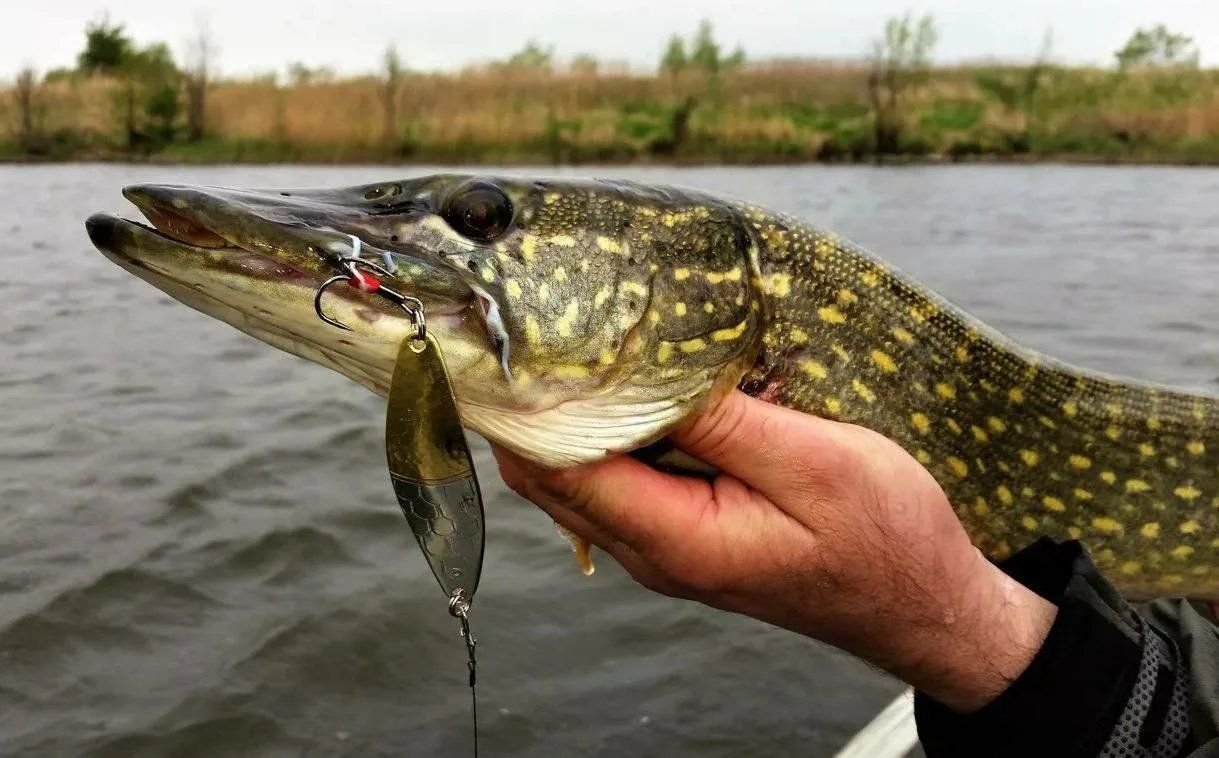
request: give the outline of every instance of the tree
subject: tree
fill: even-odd
[[[883,36],[873,42],[872,69],[868,81],[869,92],[873,111],[876,148],[882,155],[899,153],[903,123],[900,108],[905,95],[926,79],[932,50],[937,42],[937,34],[932,16],[927,15],[916,21],[908,14],[902,17],[893,17],[887,21]]]
[[[205,131],[206,96],[213,72],[216,47],[209,24],[202,17],[197,23],[194,37],[188,42],[184,75],[186,101],[187,141],[196,142],[203,138]]]
[[[20,71],[17,77],[14,94],[16,99],[19,118],[18,131],[19,142],[23,150],[27,152],[35,152],[39,142],[39,126],[37,96],[38,80],[37,75],[33,68],[27,66]]]
[[[1115,52],[1119,69],[1126,70],[1132,68],[1197,68],[1199,59],[1199,51],[1194,45],[1194,39],[1186,35],[1172,33],[1162,24],[1150,29],[1137,28],[1122,48]]]
[[[179,95],[182,74],[174,62],[169,48],[163,43],[155,43],[129,55],[120,72],[126,84],[126,104],[128,141],[129,147],[167,142],[173,139],[175,132],[175,124],[180,111]],[[149,122],[151,133],[141,129],[135,114],[135,103],[138,98],[143,100],[143,112]]]
[[[703,19],[700,23],[692,43],[690,57],[690,63],[711,75],[718,73],[721,65],[720,48],[714,37],[714,31],[711,22],[707,19]]]
[[[551,69],[553,61],[553,47],[544,47],[535,40],[530,40],[523,48],[509,57],[506,62],[507,66],[514,68]]]
[[[382,94],[384,117],[384,131],[383,140],[386,147],[392,150],[398,139],[397,106],[401,91],[401,84],[404,71],[400,56],[394,46],[390,45],[386,50],[383,56],[383,85]]]
[[[674,74],[678,73],[686,68],[689,62],[684,41],[679,35],[674,34],[670,38],[662,55],[660,63],[660,70],[665,73]]]
[[[86,73],[116,73],[127,61],[132,54],[134,46],[131,39],[124,33],[122,25],[110,23],[108,16],[104,16],[86,25],[86,43],[77,60],[78,69]]]

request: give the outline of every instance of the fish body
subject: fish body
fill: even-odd
[[[125,190],[156,228],[101,215],[88,220],[90,236],[106,256],[180,300],[281,348],[331,367],[384,395],[398,345],[413,327],[402,309],[355,290],[334,293],[326,307],[354,329],[345,333],[317,319],[311,298],[341,257],[355,250],[394,267],[389,285],[422,301],[450,367],[463,425],[544,465],[569,466],[646,446],[734,387],[790,408],[868,427],[894,439],[933,472],[980,550],[999,559],[1039,535],[1081,539],[1117,586],[1134,597],[1168,593],[1219,597],[1219,399],[1108,376],[1066,365],[1016,344],[881,260],[833,234],[751,205],[688,190],[615,182],[517,179],[441,175],[337,190],[264,192],[146,185]]]

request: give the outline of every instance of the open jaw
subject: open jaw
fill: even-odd
[[[388,299],[342,285],[328,289],[324,303],[327,312],[353,328],[348,332],[320,321],[312,303],[317,290],[329,277],[342,272],[334,261],[353,252],[359,238],[343,231],[341,223],[318,223],[312,218],[294,218],[291,203],[276,205],[278,193],[244,193],[188,187],[130,187],[123,191],[150,221],[146,224],[107,214],[95,214],[85,222],[91,241],[107,258],[181,302],[276,347],[334,369],[381,394],[386,392],[398,345],[414,328],[407,313]],[[429,276],[440,267],[423,257],[394,250],[393,258],[421,272],[418,282],[436,278],[447,286],[442,297],[426,297],[429,326],[458,330],[470,320],[474,294],[466,285],[454,286],[447,271]],[[305,209],[318,220],[328,209],[315,203]],[[374,247],[368,259],[379,261]]]

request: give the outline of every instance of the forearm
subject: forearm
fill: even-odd
[[[1136,748],[1132,754],[1181,755],[1199,742],[1187,715],[1189,674],[1177,640],[1137,614],[1107,585],[1075,543],[1058,545],[1042,540],[1005,564],[1004,569],[1058,606],[1058,612],[1043,644],[1024,670],[1001,693],[978,710],[965,714],[934,698],[934,693],[921,692],[915,701],[921,739],[928,756],[961,755],[1023,756],[1032,755],[1090,756],[1119,754],[1110,750],[1123,741]],[[1212,629],[1209,635],[1213,653],[1219,661],[1219,647]]]

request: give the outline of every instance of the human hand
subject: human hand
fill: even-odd
[[[996,569],[973,547],[940,487],[926,470],[894,442],[861,427],[813,417],[734,393],[672,435],[676,446],[722,471],[712,482],[663,473],[625,455],[566,470],[544,470],[501,448],[495,451],[505,481],[570,531],[603,549],[643,585],[662,593],[745,614],[828,643],[866,659],[958,711],[975,711],[1001,693],[1027,666],[1044,641],[1057,608]]]

